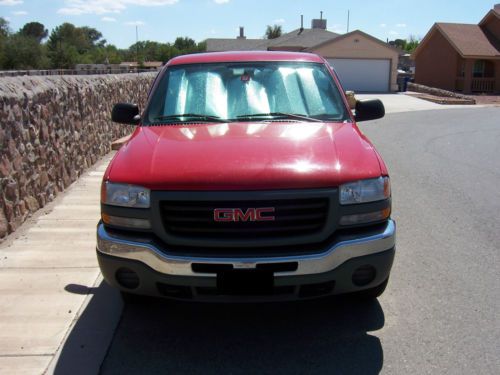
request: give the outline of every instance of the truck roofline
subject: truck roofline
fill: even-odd
[[[201,63],[236,62],[269,61],[280,61],[301,62],[324,63],[324,59],[317,55],[312,53],[275,51],[230,51],[226,52],[211,52],[185,55],[179,56],[172,59],[166,64],[167,66],[177,65]]]

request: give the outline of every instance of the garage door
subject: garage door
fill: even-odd
[[[385,92],[389,91],[390,73],[390,60],[376,59],[329,59],[328,62],[333,66],[339,77],[345,90],[352,90],[358,92]]]

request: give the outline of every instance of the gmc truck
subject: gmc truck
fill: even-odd
[[[386,288],[395,252],[395,223],[391,218],[391,189],[387,168],[379,154],[357,127],[356,122],[384,117],[385,109],[379,100],[357,101],[355,110],[351,111],[336,73],[322,57],[307,53],[277,52],[227,52],[186,55],[170,60],[155,79],[143,111],[133,104],[119,103],[114,106],[111,117],[114,122],[137,125],[131,137],[116,154],[105,172],[101,193],[101,219],[97,228],[97,256],[104,279],[127,297],[142,295],[201,301],[272,301],[306,299],[348,293],[364,298],[377,298]]]

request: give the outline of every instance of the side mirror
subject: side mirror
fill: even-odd
[[[356,109],[355,119],[357,122],[378,119],[384,117],[385,113],[385,109],[383,103],[378,99],[371,99],[369,100],[360,100],[356,102],[355,111]]]
[[[140,121],[139,110],[138,106],[136,104],[120,103],[116,103],[113,108],[111,118],[113,122],[125,124],[137,125]]]

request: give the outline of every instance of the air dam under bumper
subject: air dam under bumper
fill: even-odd
[[[377,286],[386,280],[389,275],[395,252],[395,238],[396,226],[394,221],[389,220],[379,232],[358,238],[337,242],[322,253],[292,256],[243,258],[195,257],[172,255],[167,254],[168,249],[159,249],[150,242],[133,241],[108,232],[101,222],[97,229],[97,254],[100,267],[106,281],[121,290],[138,294],[183,299],[191,299],[212,301],[239,300],[244,301],[277,300],[318,297],[331,294],[339,294],[359,291]],[[245,289],[240,293],[227,293],[220,290],[226,276],[236,275],[238,280],[249,275],[251,281],[257,275],[256,282],[261,283],[260,273],[264,275],[263,281],[270,273],[273,287],[262,293]],[[356,272],[362,278],[355,280],[353,276]],[[360,282],[365,275],[366,282]]]

